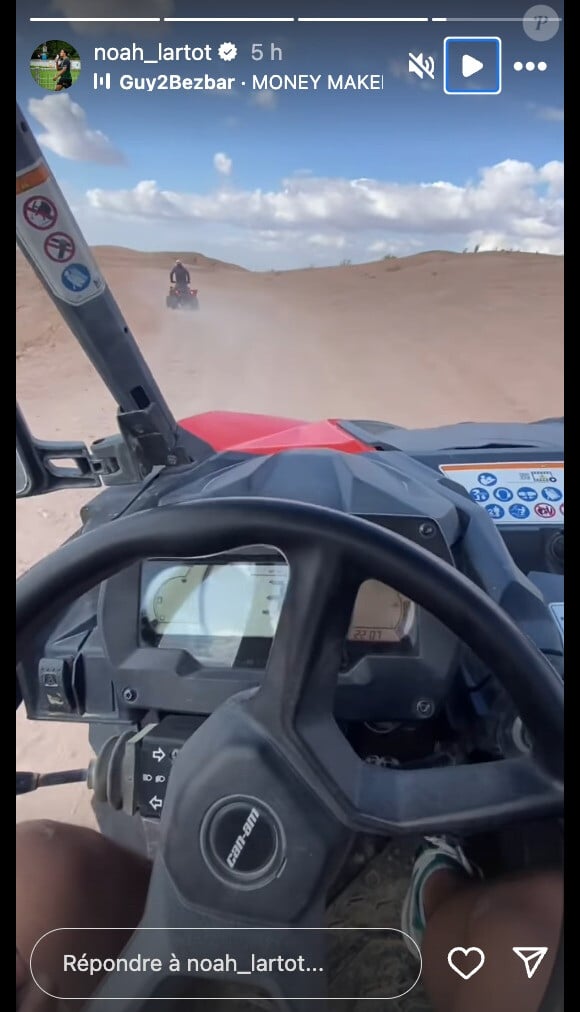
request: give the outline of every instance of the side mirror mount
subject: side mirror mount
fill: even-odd
[[[36,496],[61,489],[75,487],[101,487],[101,480],[94,468],[92,459],[88,449],[83,443],[42,442],[36,439],[31,433],[24,416],[17,402],[16,409],[16,499]]]
[[[16,447],[16,498],[23,498],[28,496],[31,485],[31,478],[27,471],[25,463],[19,451],[18,444]]]

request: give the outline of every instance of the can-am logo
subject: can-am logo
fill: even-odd
[[[233,870],[235,867],[252,833],[260,818],[260,812],[254,807],[253,807],[243,825],[241,833],[238,835],[226,860],[228,867]]]

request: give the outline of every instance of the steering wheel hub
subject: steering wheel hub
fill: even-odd
[[[286,855],[285,835],[279,818],[269,806],[255,798],[244,796],[222,798],[207,812],[201,827],[201,852],[207,864],[215,875],[234,887],[245,889],[263,886],[281,871]]]

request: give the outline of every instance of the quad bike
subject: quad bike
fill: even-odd
[[[187,286],[182,286],[172,285],[166,298],[166,306],[170,309],[183,309],[191,311],[195,311],[199,310],[199,303],[197,290],[192,289]]]
[[[42,155],[17,109],[17,180],[33,168],[31,192],[49,196],[73,237],[78,257],[97,283],[89,301],[74,305],[56,293],[17,207],[17,241],[119,406],[117,435],[93,443],[46,443],[33,437],[17,408],[17,498],[84,486],[101,490],[84,509],[78,534],[17,580],[17,706],[23,702],[29,719],[87,724],[95,757],[88,770],[49,775],[17,774],[17,791],[87,779],[100,831],[154,860],[146,913],[121,956],[140,972],[124,973],[117,963],[85,1007],[142,1010],[149,1000],[199,995],[198,953],[208,960],[203,995],[248,996],[236,969],[217,958],[226,951],[248,967],[258,949],[263,957],[250,982],[280,1010],[323,1009],[325,995],[393,996],[409,991],[420,974],[420,958],[391,937],[388,965],[378,974],[372,930],[395,929],[414,847],[424,834],[456,834],[467,839],[490,869],[518,869],[561,860],[563,808],[563,510],[533,512],[532,501],[563,504],[563,419],[526,424],[463,424],[416,432],[378,421],[306,421],[214,411],[176,422],[52,178],[38,184]],[[511,463],[515,491],[528,488],[529,515],[486,510],[506,466]],[[561,1012],[563,941],[542,1012]],[[310,975],[285,972],[304,952],[319,972]],[[416,988],[413,1010],[428,1009]],[[348,922],[356,898],[358,920]],[[333,930],[346,921],[352,933]],[[166,969],[177,958],[179,974]]]

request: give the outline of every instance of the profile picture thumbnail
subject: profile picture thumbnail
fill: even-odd
[[[56,92],[67,91],[76,83],[81,71],[81,62],[79,54],[74,46],[62,40],[48,40],[40,45],[34,50],[30,59],[30,71],[35,82],[44,90]]]

